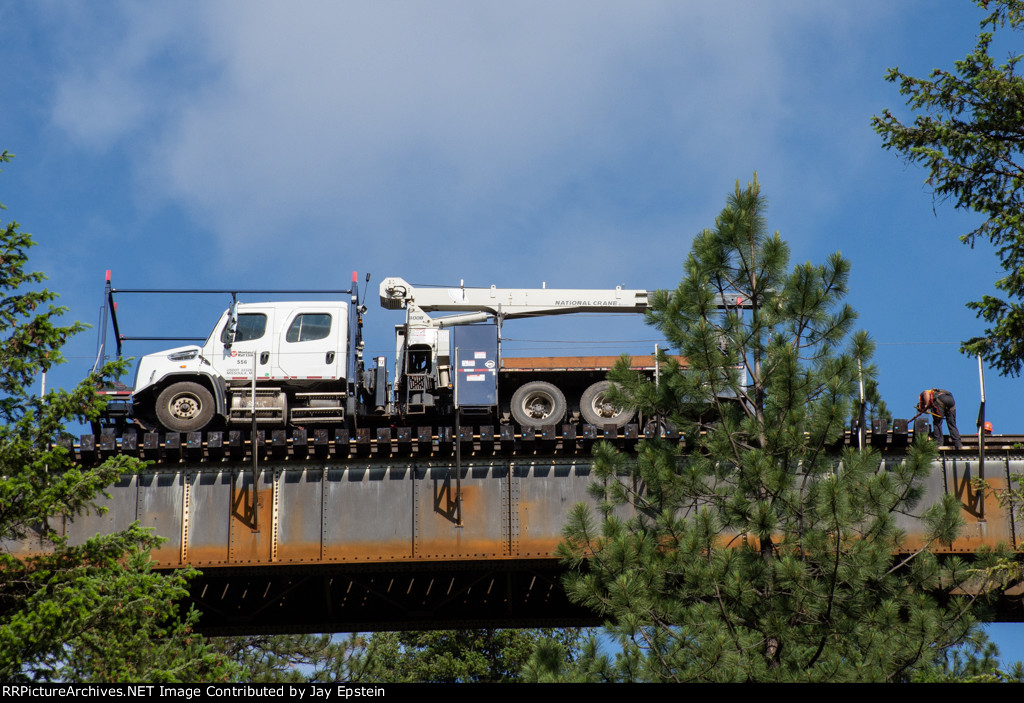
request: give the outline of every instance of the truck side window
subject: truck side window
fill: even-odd
[[[286,332],[286,341],[290,343],[318,340],[328,337],[331,327],[331,315],[320,313],[304,313],[296,316]]]
[[[237,342],[242,342],[261,338],[265,333],[267,318],[265,314],[242,314],[238,316],[237,328],[234,341]],[[227,324],[225,325],[221,335],[221,342],[226,344],[231,342]]]

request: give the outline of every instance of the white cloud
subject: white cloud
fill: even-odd
[[[57,80],[53,102],[53,122],[78,143],[92,150],[103,150],[144,130],[152,122],[162,123],[161,117],[169,107],[168,103],[192,67],[193,35],[187,22],[182,22],[171,5],[141,5],[129,2],[116,2],[97,6],[60,3],[40,3],[43,22],[58,40],[53,43],[60,48],[57,60],[64,62],[64,71]],[[167,71],[169,58],[175,64],[172,71]]]
[[[256,251],[285,242],[330,255],[350,254],[357,238],[365,256],[382,260],[398,251],[421,251],[450,267],[453,253],[477,246],[476,256],[496,257],[513,241],[530,240],[533,246],[515,252],[523,258],[543,249],[545,234],[572,237],[556,229],[571,221],[596,242],[595,252],[613,249],[623,238],[615,223],[621,207],[635,226],[662,235],[663,223],[648,224],[637,210],[646,190],[664,188],[660,208],[672,193],[658,179],[677,183],[684,201],[711,201],[714,214],[730,184],[773,158],[772,136],[792,117],[785,95],[793,89],[786,47],[831,11],[813,3],[757,4],[744,2],[703,4],[652,1],[632,4],[605,2],[515,3],[202,3],[141,12],[122,5],[120,38],[67,73],[57,92],[56,119],[74,137],[99,147],[143,134],[136,143],[144,186],[151,196],[182,204],[219,239],[223,252]]]

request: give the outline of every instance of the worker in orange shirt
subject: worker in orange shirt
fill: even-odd
[[[962,448],[961,438],[956,423],[955,403],[952,393],[946,389],[932,389],[922,391],[919,395],[919,401],[916,407],[918,414],[929,413],[933,419],[933,428],[932,435],[939,445],[943,445],[942,421],[945,420],[948,426],[950,439],[957,450]]]

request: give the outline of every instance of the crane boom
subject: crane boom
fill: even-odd
[[[625,289],[620,286],[613,289],[573,289],[470,287],[414,286],[400,277],[388,277],[382,280],[379,289],[381,307],[392,310],[407,309],[407,322],[440,327],[481,321],[488,314],[505,319],[586,312],[615,313],[640,313],[649,308],[649,294],[647,290]],[[719,309],[749,308],[750,304],[738,295],[720,295]],[[463,313],[445,318],[432,319],[428,313],[441,311]]]
[[[380,283],[380,301],[383,308],[395,310],[416,308],[425,313],[445,311],[454,312],[484,312],[508,318],[586,312],[620,312],[631,313],[642,312],[648,308],[648,290],[628,290],[618,286],[614,289],[559,289],[499,288],[492,286],[488,288],[458,287],[415,287],[399,277],[387,277]]]

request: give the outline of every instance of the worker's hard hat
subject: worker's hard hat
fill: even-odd
[[[987,434],[992,434],[993,432],[993,426],[991,422],[985,422],[983,426],[984,432]]]

